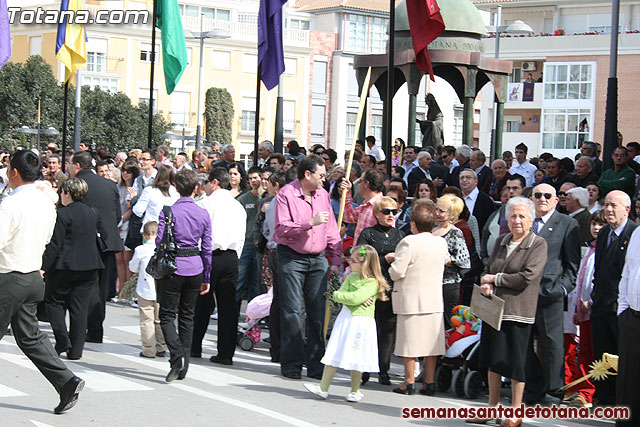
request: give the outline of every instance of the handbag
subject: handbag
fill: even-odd
[[[173,233],[174,221],[173,214],[170,206],[164,206],[163,211],[165,219],[165,228],[162,240],[160,244],[156,249],[145,270],[147,274],[157,280],[165,277],[173,273],[177,270],[176,257],[177,253],[177,249]]]

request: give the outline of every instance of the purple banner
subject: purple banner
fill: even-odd
[[[525,102],[533,102],[534,100],[534,95],[535,83],[531,82],[529,83],[524,81],[523,86],[523,92],[522,101]]]

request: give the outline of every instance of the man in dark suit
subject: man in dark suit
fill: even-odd
[[[473,151],[469,160],[469,165],[471,169],[475,171],[478,181],[477,187],[481,189],[485,187],[486,183],[492,179],[493,175],[492,169],[485,165],[486,157],[484,153],[480,150]]]
[[[120,206],[119,195],[116,185],[113,181],[97,176],[92,170],[92,156],[87,152],[82,151],[73,155],[70,159],[67,166],[70,177],[82,178],[88,184],[88,192],[83,203],[95,209],[100,215],[102,224],[107,234],[105,241],[106,247],[102,254],[102,258],[105,268],[100,272],[99,289],[98,297],[91,303],[87,328],[87,342],[96,342],[101,343],[103,338],[103,323],[105,316],[105,304],[107,299],[109,275],[110,270],[115,258],[115,253],[123,250],[124,246],[120,238],[117,227],[122,215]]]
[[[639,226],[634,222],[628,219],[631,203],[629,196],[623,192],[616,189],[607,194],[604,206],[607,223],[600,231],[596,242],[594,284],[591,296],[592,302],[590,318],[592,327],[594,354],[594,360],[600,360],[603,353],[618,354],[618,322],[617,313],[618,287],[621,277],[629,241],[633,232]],[[611,376],[603,381],[596,381],[596,396],[600,403],[609,404],[615,404],[616,378]]]
[[[456,148],[455,158],[458,162],[459,166],[456,166],[451,172],[449,179],[448,185],[453,186],[460,188],[459,178],[461,172],[465,169],[470,167],[470,158],[472,154],[472,148],[464,144]]]
[[[575,219],[578,221],[580,232],[580,242],[582,246],[587,246],[593,239],[590,229],[591,213],[588,211],[589,195],[587,188],[575,187],[567,190],[566,201],[566,208],[569,216]]]
[[[467,207],[472,214],[477,219],[479,229],[482,230],[489,217],[496,209],[493,199],[485,193],[478,189],[478,180],[475,173],[472,169],[467,168],[460,173],[460,188],[462,191],[464,200]]]
[[[408,178],[408,194],[412,197],[415,193],[417,185],[420,181],[427,179],[431,180],[436,188],[439,196],[441,195],[447,181],[448,175],[448,169],[444,166],[433,162],[431,154],[426,151],[421,151],[418,155],[418,167],[413,168]]]
[[[502,191],[507,182],[510,179],[511,175],[506,166],[506,163],[501,159],[496,159],[492,164],[492,174],[491,178],[486,180],[484,186],[479,186],[480,190],[488,194],[495,201],[500,201],[501,197]]]
[[[592,171],[599,177],[602,173],[602,161],[598,157],[598,151],[596,143],[589,141],[584,141],[581,147],[581,156],[587,156],[593,160],[594,164]]]
[[[526,380],[524,400],[527,404],[544,403],[560,404],[562,399],[551,394],[564,385],[564,353],[563,314],[567,296],[575,286],[577,271],[580,259],[579,227],[577,221],[555,210],[558,200],[555,189],[550,184],[540,184],[533,189],[533,199],[536,209],[536,217],[531,230],[547,240],[548,256],[540,286],[535,323],[531,335],[525,370]],[[534,350],[534,339],[537,339],[537,348],[541,361]]]

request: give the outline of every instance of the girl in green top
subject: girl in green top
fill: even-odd
[[[344,304],[342,309],[335,322],[322,362],[325,365],[320,385],[304,383],[306,389],[325,400],[328,396],[328,388],[338,368],[351,371],[351,391],[346,398],[349,402],[359,402],[363,396],[360,390],[362,372],[379,372],[376,327],[374,318],[375,303],[363,304],[370,299],[373,303],[377,297],[383,301],[387,300],[386,291],[390,288],[382,274],[378,255],[375,249],[367,244],[354,247],[348,260],[352,273],[348,275],[339,290],[333,293],[334,301]]]

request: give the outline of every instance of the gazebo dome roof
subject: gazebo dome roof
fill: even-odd
[[[482,36],[486,34],[486,28],[482,16],[476,7],[472,4],[470,0],[438,0],[438,2],[445,25],[445,31],[452,32],[460,32],[476,34]],[[406,2],[403,0],[396,6],[395,27],[395,31],[409,31],[409,23]]]

